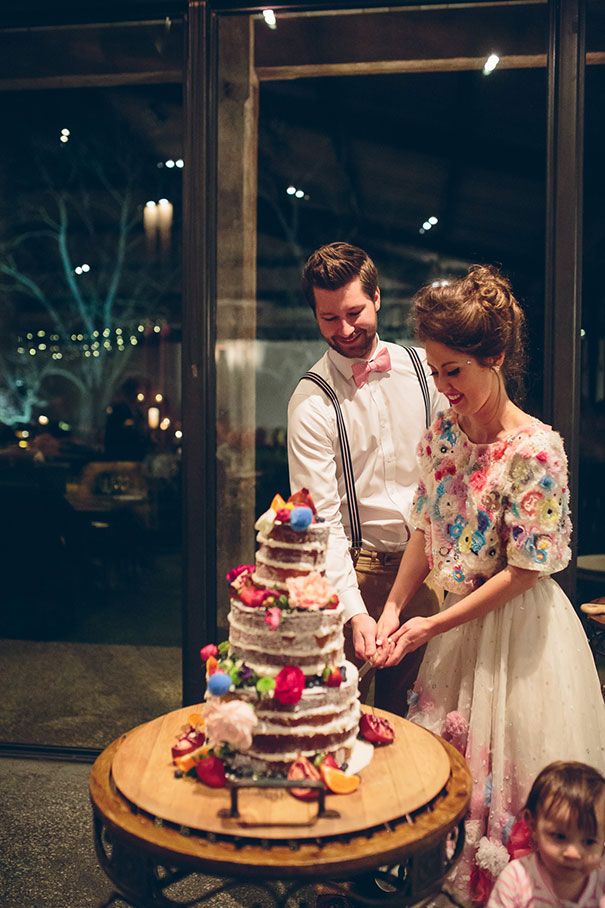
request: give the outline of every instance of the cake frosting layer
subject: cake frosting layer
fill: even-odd
[[[229,641],[234,653],[259,675],[276,675],[285,663],[298,665],[306,675],[321,674],[327,665],[338,665],[344,660],[343,608],[340,604],[336,608],[288,612],[283,610],[278,628],[271,628],[266,624],[264,610],[247,606],[237,600],[232,599],[228,620],[230,629]]]
[[[293,706],[285,706],[273,700],[262,700],[255,704],[258,723],[253,732],[252,745],[238,761],[239,765],[251,765],[256,768],[264,761],[274,769],[284,769],[300,755],[310,757],[323,752],[338,752],[343,760],[348,759],[357,735],[360,713],[358,694],[358,671],[351,662],[345,662],[343,667],[346,679],[338,688],[322,687],[306,687],[299,702]],[[254,700],[254,691],[243,693],[246,698]]]
[[[276,521],[268,532],[259,531],[257,538],[259,545],[256,555],[256,562],[253,577],[254,582],[283,590],[287,588],[286,580],[291,577],[304,576],[312,572],[325,575],[326,553],[329,531],[327,526],[320,524],[312,524],[303,532],[296,531],[286,524]]]

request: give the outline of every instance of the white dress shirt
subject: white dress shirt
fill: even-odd
[[[350,446],[362,532],[362,544],[365,549],[383,552],[401,552],[410,537],[409,517],[419,474],[416,456],[416,446],[426,425],[424,398],[409,355],[400,345],[378,341],[373,359],[384,346],[389,350],[392,370],[385,372],[371,372],[365,386],[358,389],[352,377],[352,363],[363,361],[347,358],[330,348],[311,370],[322,376],[336,393],[341,406]],[[288,410],[288,453],[291,491],[308,488],[320,515],[330,526],[326,573],[345,608],[345,620],[367,611],[360,594],[353,564],[349,553],[351,533],[334,406],[325,393],[309,379],[299,382],[290,400]],[[429,374],[424,351],[417,349],[427,377],[431,399],[431,421],[439,410],[447,409],[447,401],[436,390]]]

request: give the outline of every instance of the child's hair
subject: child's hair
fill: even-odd
[[[547,817],[555,815],[563,808],[569,811],[569,817],[581,831],[593,837],[597,834],[599,823],[595,808],[605,792],[605,778],[595,769],[583,763],[558,761],[550,764],[541,771],[532,785],[525,807],[534,821],[539,816]]]

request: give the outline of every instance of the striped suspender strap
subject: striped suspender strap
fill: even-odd
[[[430,395],[427,378],[422,366],[420,358],[416,349],[410,346],[403,346],[403,348],[408,354],[415,370],[424,400],[425,410],[425,416],[426,428],[428,429],[431,423],[431,406]]]
[[[344,478],[351,531],[351,545],[354,557],[362,547],[361,525],[357,500],[350,448],[342,411],[337,397],[334,391],[321,375],[310,371],[303,375],[301,379],[307,379],[312,381],[321,388],[333,404],[336,416],[337,427],[342,461]]]

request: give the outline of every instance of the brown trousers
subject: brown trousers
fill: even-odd
[[[407,712],[407,693],[413,687],[426,647],[422,647],[404,658],[400,664],[392,668],[380,669],[368,673],[359,685],[361,703],[367,702],[371,681],[375,681],[373,705],[404,717]],[[401,554],[373,553],[362,550],[358,557],[355,568],[361,594],[370,616],[378,620],[397,574]],[[438,595],[425,583],[414,596],[402,616],[402,621],[414,616],[428,616],[438,612],[440,603]],[[345,654],[347,659],[359,667],[363,663],[354,654],[351,629],[348,623],[345,627]]]

